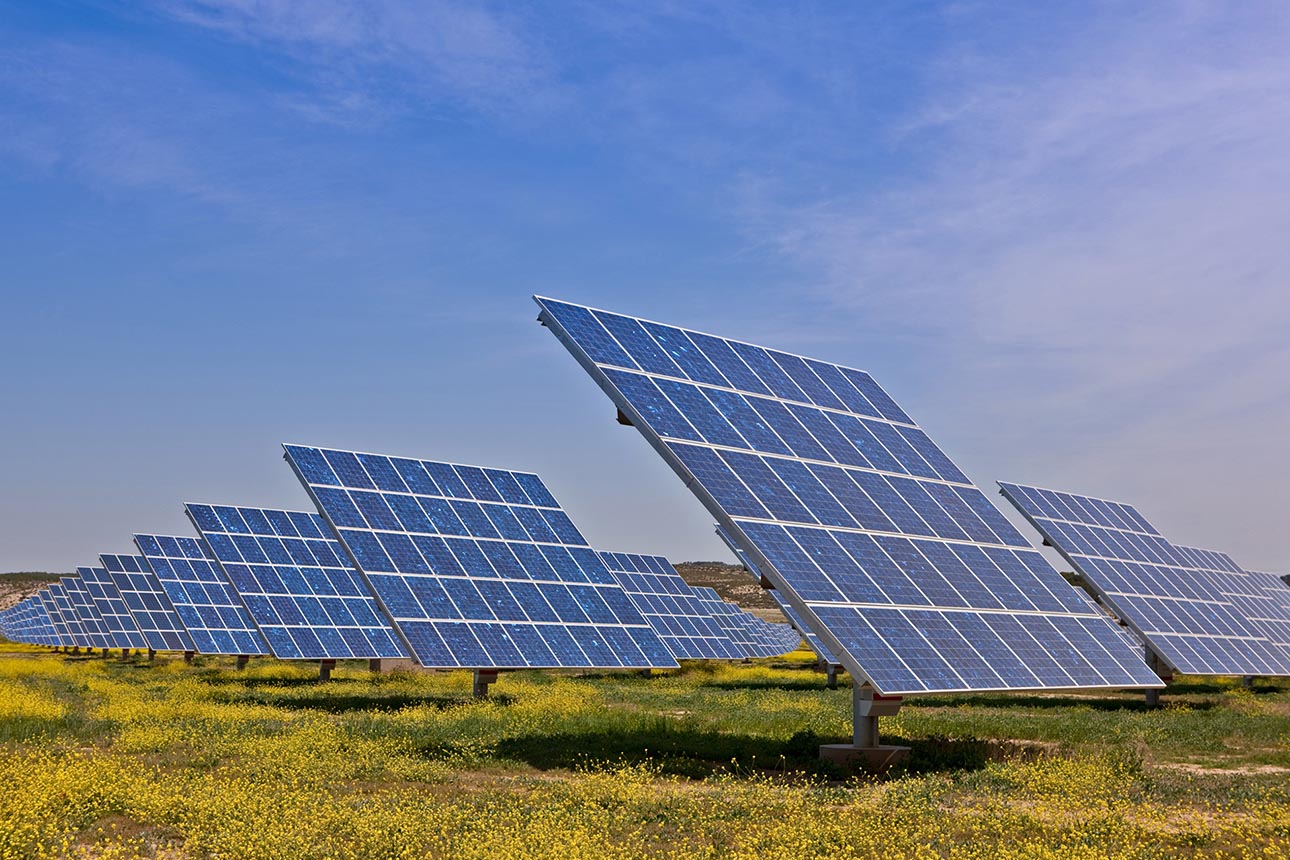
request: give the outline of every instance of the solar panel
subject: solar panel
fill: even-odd
[[[61,582],[85,632],[90,648],[113,648],[112,637],[86,589],[78,570],[78,575],[62,577]]]
[[[1290,650],[1290,586],[1280,577],[1275,574],[1258,571],[1247,571],[1254,584],[1263,590],[1269,600],[1264,610],[1267,614],[1253,620],[1260,621],[1270,641],[1284,649]]]
[[[1222,552],[1187,546],[1175,545],[1212,590],[1231,603],[1233,607],[1255,633],[1267,639],[1281,659],[1281,666],[1290,668],[1290,647],[1283,634],[1283,611],[1276,598],[1254,574],[1241,568],[1230,555]]]
[[[822,640],[809,626],[799,613],[776,588],[764,589],[770,595],[797,633],[807,644],[820,660],[833,665],[840,665],[839,661],[832,654]],[[722,528],[718,523],[715,528],[717,534],[736,556],[747,571],[760,582],[763,577],[754,562]]]
[[[56,625],[59,629],[60,639],[64,645],[71,647],[92,647],[87,633],[62,581],[49,585],[49,592],[53,600],[50,617],[57,617]]]
[[[140,631],[106,568],[100,567],[84,567],[78,569],[79,575],[105,627],[113,647],[127,649],[147,647],[147,642]]]
[[[195,538],[151,535],[134,535],[135,542],[172,604],[197,652],[205,654],[230,655],[266,655],[267,647],[246,610],[223,575],[204,541]]]
[[[1022,485],[1000,483],[1004,495],[1023,513],[1116,614],[1138,632],[1156,654],[1173,670],[1190,674],[1280,675],[1290,670],[1285,655],[1254,629],[1221,591],[1215,573],[1195,566],[1202,561],[1170,543],[1132,505]]]
[[[238,507],[187,504],[186,509],[265,638],[273,655],[279,659],[405,658],[409,656],[327,524],[317,513]]]
[[[548,668],[571,667],[625,668],[676,667],[674,658],[536,475],[437,462],[287,445],[287,458],[418,660],[423,666],[477,668]]]
[[[767,657],[780,655],[796,648],[801,640],[794,634],[788,640],[763,620],[721,598],[718,592],[709,587],[693,586],[696,597],[713,618],[717,625],[734,643],[740,657]],[[786,629],[788,625],[776,625]]]
[[[1160,686],[1140,656],[1126,647],[1105,616],[1092,609],[867,373],[696,332],[537,297],[543,321],[697,496],[852,675],[887,695],[967,690]]]
[[[147,648],[156,651],[197,651],[194,644],[165,591],[144,557],[125,554],[101,554],[100,559],[143,637]]]
[[[649,624],[661,638],[676,659],[738,659],[744,656],[716,624],[710,613],[697,599],[692,588],[664,557],[601,551],[601,557],[609,571],[623,588]]]

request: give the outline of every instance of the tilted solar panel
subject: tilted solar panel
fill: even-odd
[[[68,647],[87,648],[91,647],[90,640],[64,585],[60,582],[49,585],[48,591],[52,600],[50,607],[51,620],[53,620],[63,644]]]
[[[1290,650],[1290,586],[1280,577],[1275,574],[1258,571],[1247,571],[1252,581],[1266,594],[1270,602],[1265,608],[1266,616],[1255,620],[1261,621],[1270,640],[1284,649]]]
[[[114,647],[113,639],[102,617],[85,587],[81,573],[84,569],[78,567],[78,575],[63,577],[61,582],[66,590],[69,600],[74,608],[87,637],[90,648],[109,648]]]
[[[1290,670],[1285,655],[1250,624],[1221,591],[1215,572],[1196,567],[1200,560],[1170,543],[1133,506],[1103,499],[1001,482],[1002,492],[1096,591],[1107,606],[1139,633],[1161,660],[1175,671],[1192,674],[1281,675]]]
[[[82,567],[78,572],[111,638],[112,647],[127,649],[148,647],[147,641],[140,631],[106,568],[100,567]]]
[[[612,552],[600,552],[605,565],[677,659],[738,659],[744,656],[716,624],[709,611],[696,599],[693,590],[664,557]]]
[[[533,474],[353,452],[286,445],[286,457],[420,663],[430,667],[494,668],[549,668],[572,667],[622,668],[675,667],[676,661],[537,476]]]
[[[195,646],[168,596],[144,557],[125,554],[101,554],[100,559],[142,635],[148,648],[157,651],[196,651]]]
[[[223,575],[204,541],[191,537],[148,535],[134,535],[135,542],[172,604],[197,652],[215,655],[267,655],[267,646],[241,602]]]
[[[277,659],[353,659],[406,658],[410,656],[324,520],[316,513],[240,507],[188,504],[185,511],[203,536]]]
[[[1109,621],[1080,597],[869,375],[852,369],[695,332],[538,297],[540,317],[737,542],[854,677],[867,680],[881,694],[901,694],[964,690],[1161,686],[1139,655],[1128,649]]]

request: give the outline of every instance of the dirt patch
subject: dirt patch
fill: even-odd
[[[713,588],[724,599],[751,611],[768,621],[785,621],[772,597],[766,593],[757,580],[741,566],[715,562],[681,562],[674,566],[688,584]]]
[[[6,609],[15,605],[63,576],[68,574],[55,574],[40,572],[14,572],[12,573],[0,573],[0,610]]]

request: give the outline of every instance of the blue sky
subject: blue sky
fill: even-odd
[[[1290,457],[1290,193],[1290,12],[1282,3],[903,4],[657,3],[482,4],[260,0],[0,3],[0,297],[1,301],[0,569],[67,569],[129,546],[132,531],[189,533],[183,501],[301,508],[308,502],[279,455],[283,440],[538,471],[598,547],[664,553],[676,560],[727,557],[698,504],[535,319],[534,292],[738,337],[870,370],[979,483],[1012,480],[1133,501],[1177,542],[1226,550],[1248,567],[1289,571]]]

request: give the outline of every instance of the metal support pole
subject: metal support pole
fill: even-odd
[[[193,661],[195,655],[195,651],[185,651],[183,657],[184,655],[184,662],[191,664]]]
[[[131,653],[131,649],[126,648],[122,648],[121,651],[122,651],[121,658],[124,661],[129,660]]]
[[[1173,674],[1150,647],[1145,647],[1145,661],[1154,673],[1164,681],[1172,681]],[[1148,708],[1160,708],[1160,690],[1155,688],[1145,690],[1145,701]]]
[[[1248,689],[1253,687],[1254,681],[1254,676],[1247,675],[1242,677],[1241,684],[1242,688]]]
[[[380,673],[382,670],[382,662],[380,658],[369,658],[368,663],[368,671],[375,673]]]
[[[872,771],[885,771],[909,755],[910,747],[885,746],[880,743],[879,720],[880,716],[894,716],[899,712],[903,699],[899,696],[882,696],[865,683],[857,683],[853,688],[853,736],[851,744],[837,744],[820,746],[820,758],[848,768],[858,767]]]
[[[322,659],[319,664],[319,677],[320,681],[330,681],[332,672],[336,665],[336,659]]]
[[[105,659],[109,658],[110,653],[110,649],[106,647],[101,649],[101,656]]]
[[[478,699],[482,699],[488,696],[489,687],[498,680],[498,670],[494,669],[477,669],[474,673],[473,696]]]
[[[828,689],[837,689],[838,683],[838,665],[830,663],[826,665],[826,671],[827,685]]]
[[[1160,705],[1160,690],[1156,688],[1150,688],[1145,691],[1145,701],[1148,708],[1158,708]]]
[[[247,665],[249,661],[249,655],[237,655],[235,667],[238,670],[243,670]]]
[[[147,658],[150,662],[155,660],[156,652],[154,648],[148,648],[148,658]]]

